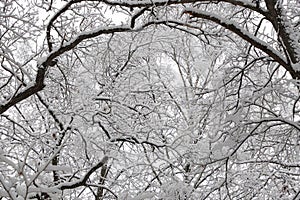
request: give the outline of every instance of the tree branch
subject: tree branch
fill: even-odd
[[[11,107],[15,105],[21,101],[36,93],[40,91],[45,87],[44,82],[46,70],[45,68],[38,68],[38,69],[35,82],[34,85],[30,86],[29,86],[22,91],[18,93],[14,96],[7,102],[3,105],[0,105],[0,114],[4,113],[7,110]]]
[[[86,183],[91,174],[101,167],[105,165],[107,163],[108,159],[107,155],[106,157],[105,155],[102,160],[96,165],[91,168],[79,181],[64,183],[57,185],[57,188],[62,189],[60,190],[73,189],[82,186],[84,186]]]
[[[183,13],[188,14],[194,17],[204,19],[211,21],[220,25],[241,37],[243,39],[247,42],[251,44],[255,47],[261,50],[271,57],[288,71],[294,79],[300,79],[300,73],[296,72],[288,63],[287,59],[285,58],[277,51],[265,42],[257,38],[234,22],[228,20],[212,13],[207,12],[196,9],[185,9]]]
[[[96,30],[88,32],[84,32],[80,34],[75,38],[59,48],[49,53],[48,55],[40,65],[37,72],[35,83],[27,88],[26,88],[21,92],[17,93],[15,96],[11,97],[11,99],[3,105],[0,105],[0,114],[4,113],[7,110],[11,107],[23,100],[40,91],[45,87],[44,81],[46,72],[49,66],[52,66],[53,60],[64,53],[73,49],[81,42],[87,39],[96,37],[103,34],[110,34],[112,33],[130,31],[131,29],[130,27],[124,26],[115,26],[113,27],[103,27],[99,28]]]

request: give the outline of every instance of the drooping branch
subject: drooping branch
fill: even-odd
[[[69,51],[75,48],[78,44],[84,40],[92,38],[99,36],[103,34],[109,34],[113,33],[130,31],[132,29],[128,26],[115,26],[113,27],[103,27],[99,28],[96,30],[88,32],[84,32],[80,34],[72,40],[68,42],[64,45],[57,49],[49,53],[39,66],[36,77],[35,83],[31,84],[27,84],[30,85],[22,91],[16,94],[15,96],[11,97],[9,101],[2,105],[0,105],[0,114],[4,113],[7,110],[21,101],[42,90],[45,86],[44,81],[47,69],[51,66],[53,65],[53,60],[57,59],[56,58],[64,53]]]
[[[50,52],[41,64],[37,72],[35,83],[31,84],[27,84],[31,86],[30,87],[25,88],[14,96],[10,97],[9,101],[6,102],[0,106],[0,114],[4,113],[7,110],[21,101],[42,90],[45,86],[44,84],[45,74],[49,66],[53,66],[56,62],[55,59],[64,53],[76,47],[81,42],[86,39],[92,38],[104,34],[109,34],[119,32],[124,32],[129,31],[133,28],[136,17],[138,17],[145,11],[147,7],[154,6],[165,6],[175,4],[185,4],[201,2],[208,2],[203,0],[157,0],[127,1],[123,1],[103,0],[103,3],[108,5],[128,7],[130,8],[141,7],[141,13],[138,13],[131,21],[131,26],[102,27],[96,30],[79,34],[77,37],[58,48],[54,49],[51,40],[51,35],[50,31],[58,17],[70,8],[73,4],[82,2],[84,0],[73,0],[64,5],[50,20],[47,27],[46,36],[48,43],[48,47]],[[252,38],[242,30],[232,24],[222,23],[222,19],[203,13],[191,11],[192,10],[185,10],[185,12],[206,19],[208,19],[217,23],[234,32],[255,46],[268,54],[288,70],[294,78],[299,78],[300,75],[294,71],[290,65],[270,48],[269,46],[257,41]],[[256,6],[256,4],[239,0],[219,0],[218,2],[223,2],[250,9],[259,13],[268,18],[268,13],[263,9]],[[144,26],[152,25],[150,23]],[[93,2],[97,0],[89,0]]]
[[[249,32],[245,30],[236,23],[228,20],[212,13],[211,13],[197,9],[189,8],[188,8],[184,10],[183,14],[188,14],[194,17],[208,20],[213,22],[222,26],[228,30],[236,34],[246,41],[267,54],[268,55],[285,68],[291,75],[294,79],[300,79],[300,73],[294,70],[285,57],[283,56],[276,50],[265,42],[254,36]]]
[[[140,7],[159,6],[165,6],[177,4],[186,4],[190,3],[209,2],[206,0],[151,0],[131,1],[127,1],[129,0],[123,1],[107,0],[103,0],[103,2],[109,5],[115,6],[119,6],[131,8]],[[215,0],[216,3],[223,2],[242,7],[250,9],[264,15],[266,14],[266,10],[257,6],[255,3],[248,2],[241,0]]]
[[[57,188],[61,190],[72,189],[82,186],[86,185],[87,180],[88,180],[92,173],[93,173],[101,167],[102,167],[107,163],[108,159],[107,155],[106,157],[105,155],[100,162],[96,165],[91,168],[80,180],[72,182],[64,183],[62,183],[56,186]]]

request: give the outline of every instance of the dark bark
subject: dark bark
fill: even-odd
[[[29,87],[23,91],[18,93],[14,96],[6,103],[4,105],[0,105],[0,114],[4,113],[6,111],[11,107],[15,105],[21,101],[42,90],[45,86],[44,82],[46,70],[47,69],[43,67],[38,69],[35,82],[35,84],[34,85]]]
[[[287,29],[292,29],[292,27],[287,27],[287,23],[286,25],[284,21],[286,17],[283,12],[282,8],[278,5],[277,5],[278,0],[265,0],[268,9],[271,22],[274,28],[277,32],[289,56],[289,58],[292,63],[296,63],[298,62],[296,54],[296,49],[292,43],[293,42],[293,38],[291,38],[291,34],[290,33],[294,30],[289,30]]]
[[[195,10],[187,10],[183,13],[189,14],[194,17],[208,20],[216,23],[222,26],[228,30],[236,34],[242,38],[242,39],[264,52],[272,58],[287,70],[294,79],[299,80],[300,78],[300,72],[293,69],[288,57],[290,57],[293,63],[297,63],[296,56],[296,49],[293,48],[291,42],[292,40],[282,21],[277,18],[282,18],[278,14],[279,11],[273,10],[270,7],[271,11],[267,15],[269,20],[270,18],[275,29],[279,31],[279,34],[283,41],[285,49],[289,56],[282,55],[278,52],[276,52],[266,43],[257,38],[249,33],[248,33],[240,27],[233,23],[229,21],[224,21],[221,17],[208,13]],[[269,0],[273,2],[275,0]],[[273,16],[276,15],[277,17]]]
[[[85,186],[87,181],[91,174],[95,172],[95,171],[101,167],[102,167],[107,163],[108,159],[108,158],[106,155],[98,164],[93,167],[84,175],[82,179],[76,182],[70,183],[71,184],[65,183],[64,183],[60,185],[58,185],[58,188],[62,190],[71,189],[73,189],[81,186]]]

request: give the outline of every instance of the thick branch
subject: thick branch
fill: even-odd
[[[290,24],[283,22],[288,19],[285,17],[281,7],[279,6],[277,1],[273,0],[265,0],[266,2],[267,7],[270,14],[272,24],[282,40],[283,43],[289,55],[289,59],[290,59],[292,63],[296,63],[300,61],[298,59],[297,61],[296,48],[294,44],[293,46],[293,42],[298,44],[298,41],[294,41],[294,38],[291,37],[291,34],[295,31],[291,26],[290,28]]]
[[[128,8],[140,7],[159,6],[164,6],[176,4],[198,3],[201,2],[208,2],[208,0],[151,0],[131,1],[121,1],[107,0],[103,0],[103,2],[109,5],[117,6],[130,7]],[[261,8],[257,7],[255,3],[246,2],[243,0],[216,0],[213,2],[223,2],[228,3],[250,9],[264,15],[266,14],[266,10],[264,10]]]
[[[99,182],[100,187],[98,187],[97,192],[97,194],[95,200],[101,200],[103,199],[104,187],[102,187],[105,183],[106,177],[107,179],[108,169],[109,169],[106,164],[102,166],[100,174],[101,174],[101,176]]]
[[[88,179],[91,175],[93,173],[98,169],[106,164],[108,160],[108,158],[106,155],[100,162],[89,170],[79,181],[67,183],[63,183],[59,185],[57,185],[58,188],[62,190],[71,189],[78,188],[76,187],[84,186],[86,183]]]
[[[251,44],[255,47],[261,50],[271,57],[288,71],[294,79],[300,79],[300,74],[295,71],[288,63],[286,59],[277,51],[265,42],[257,38],[247,31],[245,30],[237,24],[233,22],[221,17],[214,14],[199,10],[193,9],[184,9],[186,10],[182,13],[188,14],[192,15],[191,16],[204,19],[209,20],[216,23],[233,32],[239,36],[247,42]]]
[[[35,84],[26,88],[25,90],[18,93],[7,102],[3,105],[0,105],[0,114],[4,113],[7,110],[11,107],[15,105],[21,101],[36,93],[40,91],[45,87],[44,82],[46,69],[44,68],[39,68],[37,72],[35,83]]]
[[[41,65],[38,69],[35,82],[34,85],[27,88],[26,87],[24,91],[18,93],[17,95],[12,97],[8,102],[3,105],[0,105],[0,114],[4,113],[7,110],[21,101],[42,90],[45,86],[44,84],[45,74],[48,68],[48,66],[52,66],[53,60],[64,53],[73,49],[81,42],[86,39],[93,38],[103,34],[109,34],[119,32],[123,32],[131,30],[132,29],[126,26],[116,26],[114,27],[103,27],[91,32],[84,32],[80,34],[74,39],[68,42],[64,45],[56,50],[52,51],[41,64]]]

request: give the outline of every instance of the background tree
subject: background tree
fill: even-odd
[[[296,0],[286,1],[273,0],[255,1],[226,0],[208,1],[201,0],[123,1],[106,0],[102,1],[13,1],[7,0],[0,3],[1,78],[0,83],[1,144],[0,161],[0,198],[5,199],[194,199],[295,199],[299,198],[299,105],[299,67],[300,5]]]

